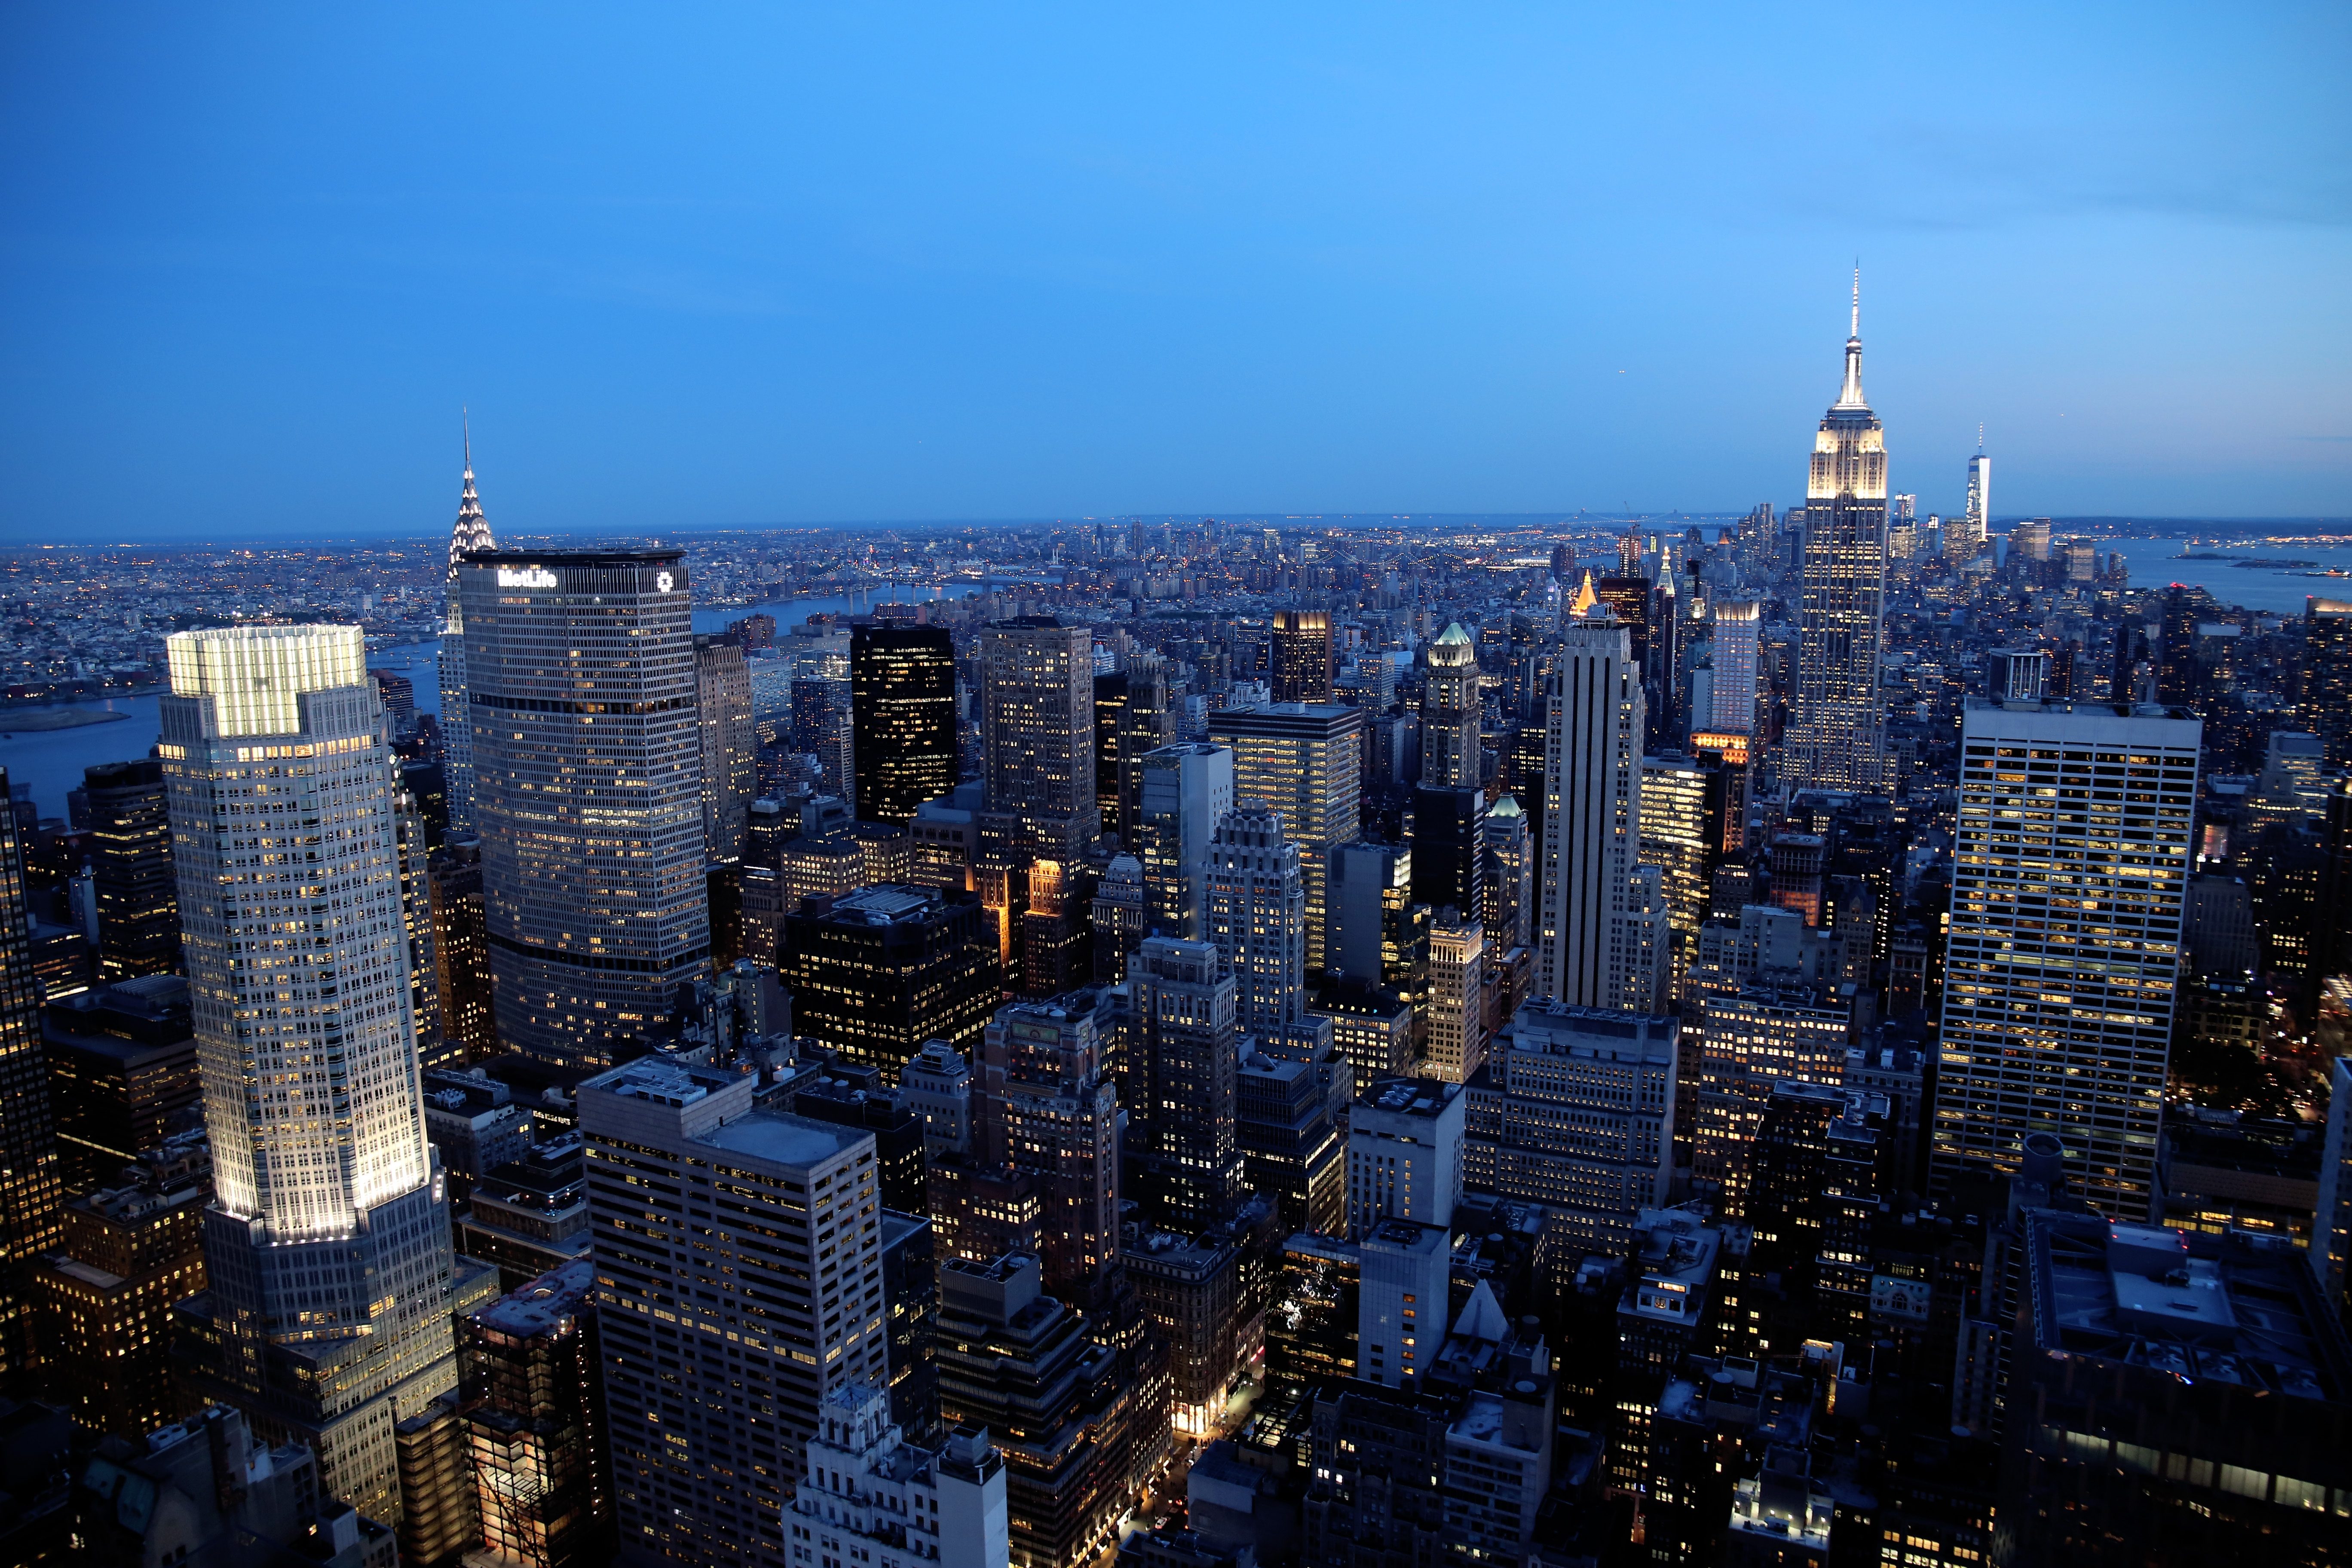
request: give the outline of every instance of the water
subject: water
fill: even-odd
[[[160,734],[159,698],[152,693],[22,710],[0,709],[0,768],[5,768],[11,785],[30,784],[37,807],[43,817],[67,817],[67,792],[81,784],[86,767],[147,756]],[[815,614],[862,614],[877,602],[934,600],[949,595],[968,596],[974,589],[912,588],[893,584],[879,590],[857,590],[845,596],[807,597],[736,608],[697,608],[693,613],[694,629],[700,634],[720,632],[730,622],[756,613],[772,615],[781,629]],[[438,638],[423,642],[380,648],[370,653],[369,668],[402,674],[413,683],[416,711],[439,716]],[[59,731],[9,731],[8,719],[16,711],[47,713],[68,709],[122,710],[129,718]]]
[[[2286,570],[2239,567],[2231,561],[2184,561],[2177,558],[2192,544],[2181,539],[2128,539],[2100,542],[2100,549],[2122,553],[2129,563],[2131,584],[2136,588],[2160,588],[2174,583],[2203,587],[2221,603],[2284,616],[2301,616],[2306,595],[2352,600],[2352,578],[2306,574],[2332,567],[2352,574],[2352,546],[2275,544],[2257,540],[2247,542],[2224,534],[2208,534],[2193,546],[2194,552],[2254,559],[2310,561],[2314,566]]]

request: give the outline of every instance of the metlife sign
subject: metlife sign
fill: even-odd
[[[501,567],[497,570],[497,584],[502,588],[524,588],[529,589],[551,588],[557,585],[558,579],[554,574],[542,567],[512,568]]]

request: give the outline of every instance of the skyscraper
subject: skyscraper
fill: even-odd
[[[450,837],[466,837],[474,834],[474,773],[464,615],[458,584],[460,562],[467,552],[494,549],[494,541],[476,491],[468,430],[466,435],[460,508],[454,526],[448,557],[447,601],[439,653],[442,726]]]
[[[1286,838],[1280,814],[1258,806],[1228,812],[1213,837],[1208,851],[1206,940],[1217,946],[1232,967],[1236,981],[1238,1026],[1247,1033],[1276,1036],[1305,1017],[1305,896],[1297,847]]]
[[[495,1271],[455,1268],[443,1182],[425,1142],[385,712],[363,668],[364,638],[359,626],[277,626],[182,632],[168,639],[171,691],[162,700],[161,731],[215,1190],[204,1240],[211,1289],[179,1309],[201,1387],[314,1447],[328,1490],[367,1515],[394,1524],[401,1514],[393,1427],[456,1385],[452,1293],[495,1294]]]
[[[694,640],[701,755],[701,799],[705,852],[711,858],[739,858],[744,850],[750,801],[757,795],[755,740],[750,677],[740,642],[725,638],[698,636]]]
[[[1801,788],[1882,790],[1887,783],[1879,681],[1885,556],[1886,457],[1882,425],[1869,407],[1862,387],[1858,270],[1840,396],[1822,419],[1810,467],[1805,520],[1797,693],[1790,739],[1788,782]]]
[[[697,678],[687,565],[677,549],[641,552],[475,552],[459,566],[474,740],[475,789],[499,1037],[508,1047],[567,1067],[609,1064],[620,1041],[651,1034],[670,1016],[679,985],[706,973],[709,957]]]
[[[2174,1012],[2202,723],[2160,709],[1974,702],[1965,714],[1931,1179],[1939,1194],[1966,1172],[2015,1170],[2021,1138],[2050,1132],[2081,1155],[2080,1191],[2111,1218],[2136,1218],[2147,1213]]]
[[[934,1038],[967,1049],[976,1046],[1001,996],[1001,972],[977,896],[929,887],[884,885],[860,888],[842,897],[813,897],[784,915],[779,963],[782,983],[793,998],[793,1031],[839,1053],[847,1063],[878,1068],[886,1084],[895,1084],[903,1065]]]
[[[163,771],[160,762],[151,758],[87,768],[84,776],[89,805],[90,865],[97,898],[102,977],[110,980],[173,972],[178,965],[180,942],[176,887]]]
[[[802,1478],[824,1401],[846,1387],[887,1388],[875,1142],[872,1133],[756,1107],[752,1077],[648,1057],[585,1081],[576,1095],[587,1151],[600,1303],[617,1523],[633,1554],[661,1562],[790,1563],[782,1513]],[[648,1218],[639,1192],[677,1193],[678,1218]]]
[[[2352,603],[2310,595],[2306,600],[2304,637],[2305,664],[2300,713],[2304,729],[2320,736],[2328,767],[2339,769],[2352,765]]]
[[[851,682],[846,679],[814,673],[796,674],[791,682],[791,742],[793,752],[816,757],[819,769],[817,786],[824,793],[852,802],[855,795],[856,764],[854,746],[854,699]]]
[[[1602,606],[1566,622],[1556,654],[1549,699],[1542,847],[1539,851],[1536,992],[1567,1006],[1620,1006],[1627,978],[1616,956],[1637,862],[1643,703],[1641,676],[1629,657],[1627,632]]]
[[[1356,840],[1360,826],[1362,713],[1358,709],[1328,704],[1277,703],[1219,710],[1210,716],[1210,738],[1234,751],[1235,802],[1279,811],[1292,841],[1298,845],[1307,904],[1307,963],[1311,972],[1326,967],[1327,893],[1328,861],[1333,846]]]
[[[1225,746],[1179,742],[1154,749],[1133,763],[1137,784],[1128,842],[1142,866],[1145,891],[1145,929],[1148,934],[1201,941],[1205,937],[1211,843],[1218,826],[1234,807],[1234,752]]]
[[[1486,1043],[1484,976],[1486,960],[1482,926],[1476,918],[1449,913],[1438,919],[1430,934],[1429,1073],[1443,1081],[1464,1084],[1475,1077],[1485,1063]]]
[[[960,779],[953,639],[944,626],[857,625],[851,632],[851,675],[858,820],[908,824],[923,802],[950,795]]]
[[[463,1321],[470,1382],[480,1396],[465,1410],[482,1546],[506,1561],[546,1568],[583,1568],[610,1560],[614,1511],[593,1263],[583,1258],[538,1278]]]
[[[1760,607],[1757,601],[1717,599],[1712,605],[1712,668],[1708,710],[1705,714],[1694,714],[1694,728],[1718,733],[1748,735],[1754,728],[1757,694],[1758,656]]]
[[[1062,1300],[1096,1308],[1118,1259],[1119,1200],[1117,1095],[1104,1063],[1092,993],[1078,993],[1072,998],[1012,1005],[1000,1009],[985,1029],[970,1107],[981,1170],[1025,1172],[1038,1205],[1039,1254],[1045,1285]]]
[[[16,816],[0,813],[0,1386],[25,1393],[33,1358],[32,1301],[22,1278],[29,1262],[55,1247],[63,1234],[61,1171],[52,1116],[40,1017],[42,989],[33,965],[30,943],[32,915],[26,883],[23,848]],[[7,775],[0,769],[0,796],[7,793]]]
[[[1430,647],[1428,670],[1422,704],[1423,755],[1422,784],[1427,789],[1475,790],[1481,785],[1481,724],[1480,670],[1474,643],[1459,623],[1454,623]]]
[[[1076,860],[1100,831],[1094,761],[1092,634],[1084,625],[1066,626],[1053,616],[1028,616],[990,623],[978,638],[982,674],[985,802],[980,823],[983,854],[1018,864],[1033,859]]]
[[[1676,973],[1689,961],[1710,906],[1713,871],[1719,857],[1722,771],[1679,753],[1644,756],[1639,806],[1639,856],[1643,864],[1658,869],[1678,959]]]
[[[1982,429],[1980,426],[1979,449],[1968,463],[1967,487],[1963,516],[1946,524],[1945,549],[1948,556],[1956,561],[1969,561],[1984,552],[1990,534],[1990,458],[1982,450]]]
[[[1330,620],[1328,611],[1293,608],[1277,611],[1274,616],[1271,637],[1271,687],[1276,702],[1329,703],[1333,695],[1333,656]]]

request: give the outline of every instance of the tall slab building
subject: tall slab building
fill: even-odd
[[[980,825],[983,852],[1017,866],[1039,858],[1071,861],[1101,832],[1094,754],[1092,634],[1085,625],[1066,626],[1054,616],[1027,616],[990,623],[978,637],[982,666],[985,799]]]
[[[1789,742],[1787,781],[1800,787],[1842,790],[1880,790],[1888,784],[1882,710],[1878,692],[1883,634],[1887,482],[1883,426],[1868,405],[1862,387],[1858,270],[1841,395],[1821,420],[1810,464],[1803,551],[1797,690]]]
[[[42,985],[35,969],[31,942],[33,916],[25,879],[24,847],[14,814],[0,820],[0,1387],[16,1394],[30,1393],[35,1345],[33,1300],[24,1277],[34,1260],[57,1247],[64,1234],[64,1185],[41,1024]],[[9,784],[6,771],[0,768],[0,797]]]
[[[703,973],[709,960],[697,670],[687,569],[679,551],[472,553],[459,566],[486,913],[499,1038],[508,1047],[563,1066],[608,1066],[617,1044],[667,1021],[680,984]]]
[[[2158,1138],[2177,989],[2202,723],[2177,710],[2086,704],[1977,701],[1965,713],[1931,1180],[1939,1194],[1964,1172],[2013,1172],[2026,1135],[2053,1132],[2080,1162],[2068,1183],[2110,1217],[2136,1219],[2147,1215]]]
[[[444,1183],[425,1141],[386,714],[363,667],[364,637],[359,626],[240,626],[175,634],[167,642],[171,686],[160,714],[190,991],[215,1184],[204,1242],[211,1289],[178,1308],[193,1381],[210,1397],[242,1408],[257,1429],[313,1447],[328,1489],[365,1514],[393,1524],[401,1514],[394,1427],[457,1385],[453,1308],[496,1295],[495,1271],[454,1265]]]
[[[1631,658],[1628,631],[1603,605],[1589,602],[1584,612],[1565,622],[1555,654],[1549,703],[1542,838],[1538,851],[1535,992],[1561,1005],[1580,1007],[1622,1007],[1628,985],[1626,922],[1642,915],[1635,886],[1638,859],[1644,699],[1641,672]]]
[[[460,506],[451,537],[445,627],[438,659],[449,837],[464,837],[474,834],[472,739],[468,722],[467,681],[464,620],[458,588],[459,563],[467,552],[494,548],[494,541],[477,494],[468,433],[466,438]]]

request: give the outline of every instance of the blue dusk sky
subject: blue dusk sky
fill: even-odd
[[[1886,424],[1894,486],[1954,510],[1981,420],[2000,515],[2352,516],[2352,11],[2341,5],[1702,6],[143,5],[56,4],[0,10],[0,543],[440,532],[454,511],[462,405],[493,525],[524,532],[1150,513],[1718,511],[1800,498],[1813,425],[1836,392],[1851,267],[1861,259],[1866,390]]]

